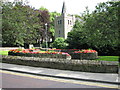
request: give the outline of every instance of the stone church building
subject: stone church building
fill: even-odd
[[[72,30],[73,26],[75,23],[75,16],[67,14],[66,10],[66,6],[64,1],[63,4],[62,9],[61,16],[56,16],[55,19],[55,38],[60,37],[62,37],[66,39],[67,37],[68,32],[70,32]]]

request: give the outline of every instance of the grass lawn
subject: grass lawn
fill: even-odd
[[[95,60],[109,61],[118,61],[119,60],[119,56],[99,56],[99,58]]]
[[[0,55],[8,55],[8,51],[0,51]]]

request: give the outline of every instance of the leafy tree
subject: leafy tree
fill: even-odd
[[[52,38],[54,42],[54,39],[55,29],[54,26],[55,22],[54,21],[56,16],[60,16],[60,13],[54,12],[50,12],[50,32],[52,32]]]
[[[30,44],[32,43],[36,43],[36,41],[37,37],[35,37],[36,35],[36,28],[39,28],[40,26],[41,25],[36,25],[36,23],[34,23],[38,21],[36,17],[35,16],[34,10],[28,6],[24,6],[23,7],[22,2],[18,2],[20,3],[7,3],[3,5],[3,31],[2,29],[3,37],[3,44],[6,44],[10,46],[14,46],[14,45],[18,46],[22,45],[23,47],[24,43]]]
[[[82,24],[80,23],[76,22],[75,27],[74,25],[73,31],[71,31],[68,35],[67,42],[69,43],[69,47],[78,48],[80,47],[85,48],[93,48],[98,50],[101,54],[112,55],[118,55],[117,49],[118,49],[120,44],[119,39],[119,25],[118,18],[120,2],[118,1],[114,2],[114,1],[110,2],[101,3],[96,6],[96,10],[95,10],[90,14],[87,8],[85,9],[87,9],[82,16],[82,18],[81,18],[83,22]],[[76,42],[73,41],[77,40],[76,41]],[[82,28],[81,26],[82,25]]]
[[[68,44],[69,42],[69,48],[75,48],[80,49],[87,48],[88,44],[87,43],[87,37],[85,32],[81,23],[81,21],[77,20],[75,23],[75,24],[72,31],[68,33],[68,37],[66,41],[67,41]]]
[[[48,9],[42,6],[41,6],[39,10],[42,11],[50,11]]]
[[[84,26],[85,26],[86,30],[88,30],[89,38],[90,36],[89,41],[89,43],[97,49],[98,49],[99,52],[106,54],[113,53],[113,52],[117,54],[119,52],[115,52],[117,51],[116,48],[118,48],[119,40],[119,34],[118,30],[119,32],[118,21],[118,7],[120,4],[120,2],[106,2],[104,3],[100,3],[97,7],[96,5],[96,10],[90,15],[89,16],[86,20],[86,22]]]
[[[52,43],[52,47],[59,49],[65,49],[68,45],[65,41],[65,39],[61,37],[57,37],[59,38],[56,38],[54,42]]]
[[[41,37],[42,35],[41,43],[43,43],[43,40],[47,39],[46,38],[46,32],[47,34],[48,44],[49,42],[52,37],[52,32],[50,30],[50,14],[48,10],[49,9],[47,9],[43,7],[42,7],[37,11],[40,13],[38,17],[39,17],[42,25],[41,32],[42,30]],[[47,26],[44,25],[47,23]],[[47,27],[47,32],[46,30]]]
[[[16,40],[17,33],[16,35],[14,34],[15,32],[16,34],[15,29],[17,25],[16,23],[15,25],[15,20],[14,22],[12,17],[16,15],[13,13],[11,12],[13,12],[12,7],[13,9],[13,3],[6,3],[4,4],[3,5],[3,11],[2,9],[3,17],[3,25],[2,30],[3,44],[8,44],[8,42],[10,46],[14,45],[17,43],[15,42]],[[8,38],[9,36],[9,40]]]
[[[49,23],[49,15],[48,11],[42,10],[43,11],[37,10],[35,10],[29,6],[22,3],[23,2],[12,3],[8,3],[8,2],[3,4],[3,11],[2,9],[3,21],[2,33],[3,41],[3,45],[10,46],[22,46],[25,44],[23,43],[29,44],[40,43],[40,40],[44,41],[43,40],[45,35],[44,31],[45,33],[45,23]],[[49,34],[49,31],[48,32]]]

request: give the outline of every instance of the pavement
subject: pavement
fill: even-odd
[[[0,63],[0,69],[3,70],[12,71],[17,72],[30,74],[44,76],[59,78],[69,79],[78,80],[88,81],[95,82],[107,83],[112,84],[116,84],[118,85],[120,80],[120,76],[119,78],[118,74],[114,73],[93,73],[87,72],[71,71],[66,70],[50,69],[48,68],[34,67],[20,65],[10,64],[4,63]],[[120,73],[120,70],[119,71]]]

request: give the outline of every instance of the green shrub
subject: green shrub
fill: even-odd
[[[59,49],[65,49],[68,45],[65,41],[65,39],[61,37],[57,37],[59,38],[56,38],[54,42],[52,43],[52,47]]]

